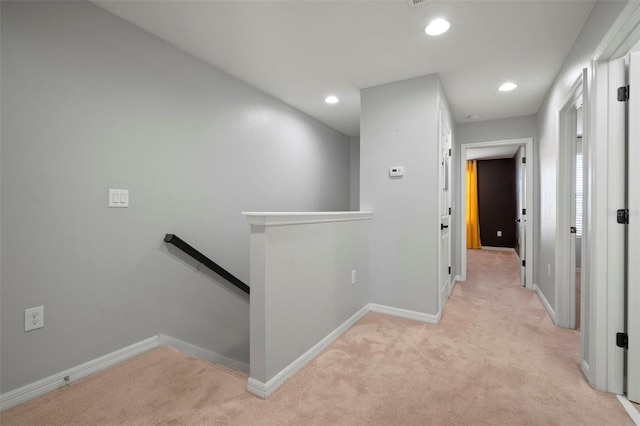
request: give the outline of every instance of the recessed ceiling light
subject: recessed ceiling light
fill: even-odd
[[[448,31],[450,27],[450,23],[446,20],[441,18],[439,18],[430,22],[428,26],[425,29],[425,33],[431,36],[435,36],[440,35]]]
[[[474,114],[467,116],[467,118],[473,120],[477,120],[481,118],[481,116],[477,114]]]
[[[511,91],[517,88],[518,87],[517,84],[516,84],[512,82],[507,82],[503,84],[498,88],[499,91],[504,92]]]
[[[325,102],[329,104],[335,104],[339,102],[339,99],[335,96],[331,95],[325,98]]]

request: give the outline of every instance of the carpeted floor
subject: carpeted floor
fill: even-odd
[[[474,250],[468,255],[468,281],[457,285],[438,326],[370,312],[265,402],[246,392],[246,379],[169,348],[160,348],[109,370],[2,413],[0,419],[1,425],[150,425],[159,424],[182,425],[586,425],[633,425],[632,421],[614,395],[597,392],[586,383],[578,366],[578,332],[554,327],[534,292],[522,288],[519,283],[519,266],[514,253]]]

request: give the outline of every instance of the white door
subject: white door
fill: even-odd
[[[518,151],[517,162],[518,160],[516,178],[517,200],[517,206],[516,223],[517,232],[516,239],[517,251],[521,264],[521,285],[526,286],[526,206],[526,150],[525,146],[521,146]]]
[[[640,51],[631,54],[629,72],[629,85],[630,89],[628,130],[629,134],[628,153],[628,178],[627,182],[628,196],[629,222],[627,226],[628,236],[627,269],[627,325],[628,347],[626,359],[627,363],[627,396],[629,400],[640,403],[640,261],[640,166],[640,99]]]
[[[441,188],[440,195],[440,255],[440,274],[439,308],[442,309],[445,301],[449,296],[451,288],[451,228],[450,230],[451,223],[450,219],[451,213],[451,193],[450,189],[451,183],[451,139],[450,132],[441,117],[440,120],[440,181]]]

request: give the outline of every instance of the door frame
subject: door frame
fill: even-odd
[[[467,237],[466,226],[466,171],[467,149],[493,147],[509,145],[520,145],[525,147],[526,167],[525,197],[526,201],[527,216],[525,230],[526,235],[525,242],[526,263],[525,266],[526,288],[534,290],[533,273],[535,261],[533,243],[533,227],[535,219],[533,177],[534,169],[535,153],[533,149],[533,138],[525,138],[466,143],[461,144],[460,165],[460,191],[458,198],[459,211],[458,220],[459,233],[460,237],[459,243],[460,251],[460,275],[458,281],[466,281],[467,269],[466,241]]]
[[[608,145],[608,61],[626,55],[640,39],[640,2],[629,2],[609,29],[591,57],[588,85],[588,99],[584,99],[585,109],[585,119],[589,117],[591,122],[588,127],[585,122],[585,132],[590,131],[593,136],[591,143],[583,144],[585,163],[584,176],[586,181],[591,181],[591,186],[585,194],[585,210],[583,214],[583,230],[591,235],[583,237],[584,255],[588,258],[586,268],[583,265],[582,278],[588,287],[590,302],[583,306],[589,328],[588,335],[581,335],[581,344],[589,360],[587,365],[582,359],[581,366],[582,370],[589,383],[596,389],[620,394],[622,387],[624,362],[611,345],[609,333],[610,324],[615,322],[620,308],[609,299],[608,265],[607,261],[608,223],[611,218],[607,198],[609,181],[607,153]]]

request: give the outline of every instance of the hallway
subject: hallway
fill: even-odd
[[[519,260],[514,252],[489,250],[467,250],[467,282],[458,283],[445,309],[440,326],[456,334],[448,337],[455,339],[465,360],[469,356],[475,360],[474,374],[479,380],[480,389],[474,386],[474,393],[494,395],[487,398],[496,409],[506,403],[513,407],[511,422],[525,424],[634,424],[613,395],[596,391],[588,385],[579,368],[579,331],[555,327],[535,292],[521,287]],[[498,421],[509,422],[504,418]]]

